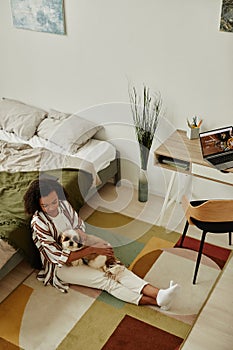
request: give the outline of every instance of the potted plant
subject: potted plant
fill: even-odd
[[[132,112],[136,136],[137,140],[139,144],[141,165],[139,178],[138,191],[138,200],[142,202],[146,202],[148,198],[148,190],[147,169],[149,154],[157,126],[159,117],[161,113],[162,103],[161,94],[158,92],[151,95],[149,87],[144,85],[143,88],[142,95],[138,94],[135,87],[130,88],[129,91],[130,104]]]

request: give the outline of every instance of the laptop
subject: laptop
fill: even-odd
[[[226,127],[199,133],[203,158],[210,164],[219,170],[225,170],[233,167],[233,126],[228,126],[230,127]]]

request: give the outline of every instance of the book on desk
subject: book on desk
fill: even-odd
[[[183,169],[188,171],[190,167],[190,163],[186,161],[179,159],[174,158],[166,156],[159,155],[161,156],[158,157],[158,161],[160,164],[164,164],[173,167]]]

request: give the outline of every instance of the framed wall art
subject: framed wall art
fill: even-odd
[[[65,30],[64,7],[63,0],[11,0],[11,5],[13,24],[16,28],[25,29],[36,31],[65,35]]]
[[[229,32],[233,32],[233,0],[223,0],[222,5],[221,15],[220,26],[220,30],[222,31]]]

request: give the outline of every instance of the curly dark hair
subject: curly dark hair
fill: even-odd
[[[26,213],[33,215],[37,210],[41,211],[41,207],[39,201],[40,197],[48,196],[51,192],[55,191],[56,192],[59,199],[60,200],[66,200],[67,198],[67,194],[64,188],[58,181],[50,179],[35,179],[30,185],[28,189],[23,198],[24,200],[24,205]]]

